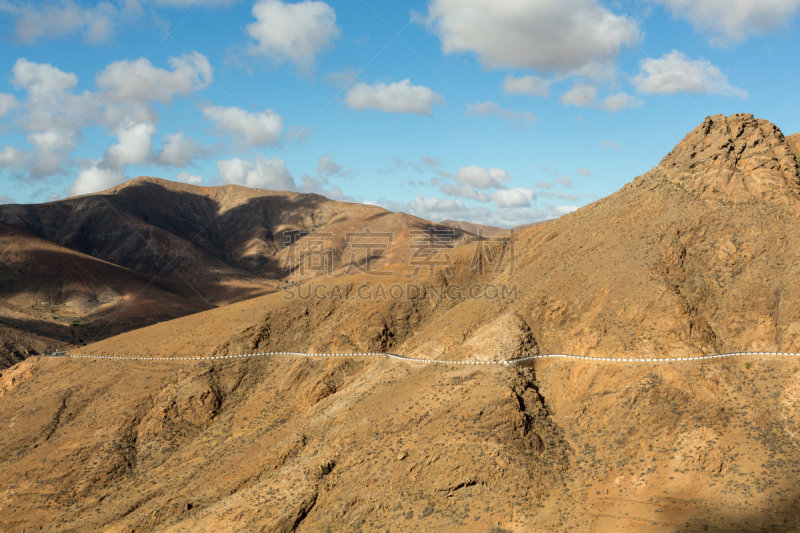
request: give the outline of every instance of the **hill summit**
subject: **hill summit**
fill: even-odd
[[[740,203],[755,198],[772,199],[784,202],[792,202],[800,198],[800,170],[795,154],[779,128],[767,120],[754,118],[752,114],[736,114],[729,116],[717,115],[708,117],[682,140],[660,163],[655,170],[668,180],[706,198]]]

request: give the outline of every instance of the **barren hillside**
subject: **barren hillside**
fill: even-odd
[[[517,366],[435,365],[365,357],[319,359],[275,356],[228,360],[127,361],[102,359],[30,358],[0,375],[0,479],[0,528],[4,531],[314,531],[654,531],[798,531],[800,360],[788,357],[750,356],[701,362],[642,363],[548,360]],[[535,353],[571,353],[610,357],[675,357],[743,350],[800,351],[800,302],[796,293],[800,244],[796,232],[800,170],[784,136],[774,125],[746,114],[707,118],[653,169],[609,197],[563,217],[522,231],[519,242],[470,243],[447,251],[452,268],[428,271],[400,261],[380,263],[392,276],[363,273],[316,277],[270,294],[130,332],[81,348],[82,354],[174,358],[285,350],[320,352],[386,351],[446,361],[502,360]],[[506,288],[506,298],[492,298],[486,287]],[[393,285],[405,290],[403,298],[391,298]]]
[[[352,253],[359,251],[359,238],[348,238],[349,233],[369,231],[387,235],[388,246],[377,252],[385,264],[409,259],[410,231],[445,227],[401,213],[392,213],[377,207],[332,201],[318,195],[267,191],[235,186],[207,188],[142,176],[102,193],[42,204],[0,206],[0,244],[4,250],[0,273],[0,292],[8,306],[0,308],[0,317],[24,331],[42,334],[33,322],[83,326],[86,332],[67,334],[66,341],[95,340],[155,322],[270,293],[287,283],[323,274],[341,275],[349,265]],[[304,257],[323,236],[330,257],[324,271],[304,267]],[[459,230],[450,230],[450,247],[471,237]],[[31,315],[28,325],[12,321],[14,314]],[[10,358],[10,349],[0,347],[0,354]],[[57,334],[52,340],[63,341]]]

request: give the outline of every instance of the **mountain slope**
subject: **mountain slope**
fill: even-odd
[[[671,364],[542,360],[519,366],[430,365],[360,357],[320,359],[275,356],[254,359],[149,361],[31,358],[4,372],[0,380],[0,478],[12,481],[0,497],[0,529],[14,531],[34,529],[208,531],[493,531],[797,531],[799,435],[800,362],[797,358],[757,356]],[[501,360],[538,353],[573,353],[609,357],[674,357],[738,350],[800,351],[796,220],[800,169],[789,161],[786,138],[770,124],[747,115],[709,117],[653,169],[606,199],[520,233],[514,263],[491,264],[511,243],[493,242],[477,257],[475,243],[448,250],[453,268],[429,274],[409,264],[393,263],[391,276],[319,276],[271,294],[129,332],[82,348],[81,354],[186,357],[283,350],[316,352],[387,351],[440,360]],[[478,298],[467,287],[504,286],[508,298]],[[391,298],[391,287],[420,287],[414,297]]]
[[[408,255],[408,230],[442,226],[401,213],[392,213],[378,207],[333,201],[318,195],[251,189],[239,186],[201,187],[148,177],[140,177],[104,192],[44,204],[0,206],[0,221],[71,249],[150,276],[160,276],[175,293],[220,305],[269,292],[273,286],[265,280],[286,278],[291,272],[284,269],[286,252],[294,249],[285,245],[288,235],[295,234],[291,242],[300,247],[310,230],[333,234],[328,244],[334,254],[336,267],[346,266],[352,249],[345,241],[345,233],[361,231],[367,226],[374,231],[392,232],[397,236],[385,253],[390,262]],[[469,236],[457,230],[453,235],[453,243],[462,242]]]
[[[374,264],[397,262],[411,255],[409,232],[444,227],[401,213],[392,213],[377,207],[332,201],[318,195],[267,191],[234,186],[208,188],[143,177],[100,193],[43,204],[0,206],[6,268],[0,290],[17,313],[37,315],[36,320],[49,320],[55,305],[68,324],[73,320],[88,321],[94,330],[79,336],[83,340],[93,340],[99,330],[105,336],[157,321],[273,292],[283,284],[320,274],[312,269],[299,269],[321,234],[326,236],[326,253],[330,255],[330,272],[338,275],[345,271],[354,256],[363,263],[364,250],[346,239],[349,232],[364,232],[364,228],[393,235]],[[456,229],[449,237],[454,245],[471,237]],[[110,311],[125,308],[122,316]],[[24,332],[26,323],[16,324]],[[67,338],[79,339],[70,331]]]

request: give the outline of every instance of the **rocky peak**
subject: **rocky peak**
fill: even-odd
[[[799,163],[800,161],[800,133],[795,133],[795,134],[787,136],[786,139],[792,152],[793,152]]]
[[[717,115],[708,117],[682,140],[660,163],[657,168],[666,179],[702,196],[739,203],[755,198],[771,199],[786,202],[800,201],[800,167],[788,142],[777,126],[766,120],[754,118],[752,114],[735,114],[730,116]]]

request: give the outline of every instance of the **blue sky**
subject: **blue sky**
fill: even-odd
[[[0,23],[3,37],[0,69],[0,202],[36,203],[102,190],[142,174],[212,186],[230,183],[272,189],[319,193],[335,199],[376,204],[434,220],[459,219],[507,227],[556,217],[609,194],[653,166],[707,115],[746,112],[775,122],[786,135],[800,131],[800,73],[796,52],[800,47],[796,23],[800,0],[669,0],[607,3],[595,0],[434,0],[430,2],[229,0],[130,0],[95,2],[27,2],[0,0]]]

